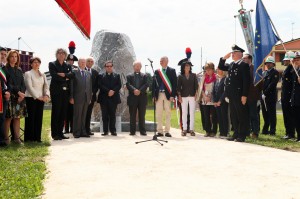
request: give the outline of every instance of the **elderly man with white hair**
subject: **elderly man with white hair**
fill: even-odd
[[[127,81],[126,86],[129,92],[129,94],[127,99],[127,103],[129,107],[130,119],[130,135],[133,136],[136,134],[136,116],[138,112],[138,119],[140,135],[144,136],[148,135],[146,134],[145,123],[145,117],[147,102],[147,93],[146,93],[148,86],[147,79],[147,75],[142,73],[141,74],[142,63],[139,61],[135,61],[133,64],[134,73],[128,75],[127,77]]]
[[[94,65],[94,58],[92,57],[88,57],[86,60],[86,71],[91,74],[92,88],[92,97],[91,102],[88,106],[87,110],[85,126],[86,126],[86,133],[89,135],[93,135],[95,134],[91,132],[90,126],[91,120],[91,116],[95,101],[96,101],[96,94],[98,90],[97,82],[97,78],[99,73],[94,69],[92,68]]]
[[[87,71],[85,70],[86,64],[86,59],[84,58],[80,58],[78,62],[79,69],[76,71],[74,71],[74,78],[71,82],[70,95],[70,104],[74,104],[73,121],[73,134],[74,138],[85,137],[89,137],[91,136],[87,134],[85,126],[85,122],[88,105],[90,104],[92,96],[92,87],[91,74]]]

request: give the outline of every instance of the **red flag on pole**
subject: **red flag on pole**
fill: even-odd
[[[83,35],[89,39],[90,39],[91,20],[90,13],[90,5],[89,0],[55,0],[58,4],[63,10],[71,19],[79,29],[82,33]]]

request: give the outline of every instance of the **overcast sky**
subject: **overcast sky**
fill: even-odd
[[[217,64],[219,58],[230,51],[231,45],[235,42],[246,50],[244,38],[238,21],[236,21],[236,38],[235,34],[235,21],[234,16],[240,8],[239,0],[132,0],[128,1],[122,0],[90,0],[91,8],[91,40],[86,40],[73,24],[61,10],[54,0],[21,0],[7,1],[1,0],[0,35],[0,45],[18,49],[17,37],[22,37],[20,44],[21,49],[34,51],[36,55],[42,58],[42,71],[48,71],[48,62],[55,59],[54,53],[59,46],[67,49],[69,41],[73,40],[76,44],[75,56],[84,57],[90,55],[93,38],[97,31],[104,29],[125,33],[129,36],[133,44],[137,59],[141,60],[144,65],[149,65],[147,58],[153,59],[155,68],[159,68],[159,58],[164,55],[168,56],[170,61],[169,65],[176,68],[179,60],[185,57],[185,48],[189,47],[193,50],[192,61],[194,65],[194,71],[199,71],[201,64],[201,46],[203,50],[203,65],[206,60]],[[294,22],[294,38],[300,38],[300,27],[299,2],[295,0],[276,1],[264,0],[265,5],[282,39],[286,42],[292,38],[292,22]],[[244,8],[249,9],[254,9],[252,16],[255,23],[255,14],[256,0],[244,0]]]

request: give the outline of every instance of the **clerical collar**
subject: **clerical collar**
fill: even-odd
[[[110,73],[106,72],[106,75],[111,75],[113,73]]]
[[[135,72],[134,71],[135,75],[139,75],[141,73],[139,72]]]

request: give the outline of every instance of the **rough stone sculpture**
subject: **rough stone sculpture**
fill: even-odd
[[[95,60],[94,68],[100,73],[105,72],[104,65],[105,61],[109,60],[113,60],[114,69],[121,77],[122,85],[125,85],[126,81],[126,75],[134,71],[132,65],[136,57],[130,38],[126,35],[122,33],[115,32],[104,30],[102,30],[97,32],[93,40],[91,55]],[[116,115],[121,117],[122,122],[129,122],[129,113],[127,103],[127,98],[128,92],[124,87],[120,90],[121,102],[118,106]],[[101,112],[99,104],[97,103],[94,108],[93,114],[92,121],[100,121],[101,116]]]

